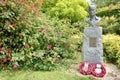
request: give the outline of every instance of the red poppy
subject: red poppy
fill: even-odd
[[[69,49],[71,47],[68,45],[67,44],[66,49]]]
[[[18,70],[16,69],[18,68],[16,64],[14,64],[13,67],[14,70]]]
[[[25,48],[30,48],[29,44],[27,44],[26,43]]]
[[[48,50],[52,49],[52,45],[48,45],[47,48]]]
[[[2,52],[2,48],[0,48],[0,52]]]

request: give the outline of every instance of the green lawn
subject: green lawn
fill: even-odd
[[[69,74],[62,72],[55,71],[51,72],[47,72],[35,71],[1,71],[0,74],[0,80],[90,80],[87,78],[75,75]]]

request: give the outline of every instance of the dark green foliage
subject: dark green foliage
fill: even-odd
[[[115,17],[119,17],[119,13],[118,15],[120,9],[119,5],[120,7],[120,4],[114,5],[110,4],[112,5],[106,6],[108,7],[99,8],[97,14],[97,15],[102,17],[105,16],[111,17],[111,16],[115,15]]]
[[[120,0],[95,0],[95,2],[96,2],[98,7],[103,7],[108,6],[112,4],[116,5],[116,4],[120,3]]]
[[[102,17],[103,19],[101,21],[100,26],[104,27],[103,28],[103,32],[104,34],[111,33],[115,33],[120,35],[120,24],[119,26],[120,18],[120,6],[119,8],[120,4],[116,4],[118,5],[111,5],[107,7],[105,7],[98,9],[98,11],[97,15]]]

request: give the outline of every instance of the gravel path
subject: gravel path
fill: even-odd
[[[120,69],[118,69],[115,65],[111,63],[107,63],[106,65],[105,63],[105,66],[107,73],[104,77],[105,78],[100,78],[100,80],[120,80]],[[81,74],[79,72],[79,64],[72,64],[71,66],[66,72],[71,74],[81,76],[85,76]],[[90,76],[86,76],[90,78],[90,80],[95,80],[98,78],[91,76],[93,75],[88,75]]]

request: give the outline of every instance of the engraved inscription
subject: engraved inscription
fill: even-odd
[[[96,47],[97,40],[98,39],[94,37],[90,37],[89,40],[89,47]]]

